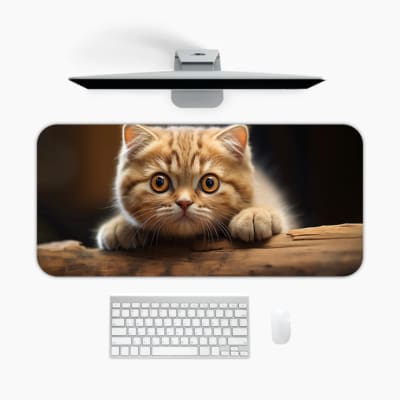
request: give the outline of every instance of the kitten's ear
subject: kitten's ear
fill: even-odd
[[[235,157],[241,158],[243,155],[247,147],[249,134],[247,126],[243,125],[232,125],[225,128],[221,131],[217,133],[217,139],[221,141],[228,150],[232,152]]]
[[[127,149],[129,149],[130,153],[136,153],[145,147],[153,141],[158,139],[157,135],[149,128],[145,126],[139,125],[135,125],[125,124],[122,129],[123,142]]]

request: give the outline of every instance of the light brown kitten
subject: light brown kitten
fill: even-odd
[[[211,127],[152,127],[137,125],[124,125],[123,130],[123,145],[120,153],[115,184],[115,193],[119,214],[102,225],[98,231],[97,240],[99,248],[107,250],[125,249],[149,245],[159,237],[166,238],[188,238],[201,237],[212,240],[219,236],[233,237],[247,242],[267,239],[273,235],[285,231],[293,225],[293,219],[286,211],[286,207],[279,192],[266,176],[252,166],[248,128],[243,125],[233,125],[225,128]]]

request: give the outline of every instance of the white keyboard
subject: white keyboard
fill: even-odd
[[[110,344],[110,354],[112,358],[247,358],[249,354],[249,314],[248,297],[150,297],[112,296],[110,300],[110,323],[111,327]]]

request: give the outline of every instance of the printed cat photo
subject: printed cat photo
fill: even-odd
[[[276,125],[243,123],[209,124],[143,123],[134,121],[126,124],[51,125],[40,134],[37,144],[37,252],[39,267],[52,276],[343,276],[352,274],[360,267],[362,260],[363,206],[363,149],[361,135],[348,125]]]
[[[115,197],[118,214],[100,227],[97,236],[98,247],[104,250],[127,249],[146,246],[161,238],[189,238],[202,237],[211,240],[222,236],[249,242],[264,240],[295,227],[295,221],[277,188],[265,174],[253,165],[248,127],[244,125],[234,125],[226,127],[207,127],[173,126],[165,127],[134,125],[123,125],[122,144],[115,183]]]

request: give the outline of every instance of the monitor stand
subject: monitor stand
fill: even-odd
[[[177,50],[175,54],[174,71],[220,71],[221,69],[219,50],[209,50],[199,49],[189,50],[185,50]],[[223,89],[174,89],[171,93],[172,102],[179,107],[190,108],[194,107],[201,108],[210,108],[219,106],[223,100]]]

